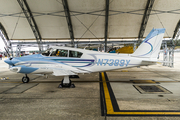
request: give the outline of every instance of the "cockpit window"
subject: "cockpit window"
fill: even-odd
[[[69,54],[68,55],[68,50],[60,49],[55,49],[49,48],[51,49],[48,49],[44,52],[41,54],[45,56],[49,56],[64,57],[70,57],[81,58],[81,57],[83,53],[76,51],[69,50]]]
[[[68,50],[58,49],[54,49],[51,54],[50,56],[64,57],[68,57]]]
[[[76,51],[71,51],[70,49],[69,53],[69,57],[73,57],[80,58],[81,57],[83,53]]]
[[[52,48],[48,49],[44,52],[43,51],[42,55],[49,56],[52,50]]]

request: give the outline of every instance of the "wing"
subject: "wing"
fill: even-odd
[[[65,76],[72,75],[76,75],[80,73],[89,73],[91,72],[87,71],[77,68],[70,66],[63,66],[60,68],[56,68],[58,67],[53,68],[53,75],[56,76]]]
[[[65,76],[72,75],[76,75],[78,74],[70,70],[57,69],[53,69],[53,75],[56,76]]]

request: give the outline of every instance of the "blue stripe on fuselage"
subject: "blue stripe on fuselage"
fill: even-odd
[[[42,56],[41,54],[38,54],[34,55],[29,55],[27,56],[14,58],[14,59],[13,63],[18,65],[18,63],[20,62],[19,66],[20,65],[31,64],[58,64],[56,63],[61,64],[72,66],[72,65],[67,64],[70,63],[74,63],[85,64],[87,65],[84,65],[80,66],[82,65],[75,66],[77,65],[73,65],[73,67],[84,67],[89,66],[93,64],[95,60],[91,59],[85,59],[77,58],[61,57],[52,57]]]
[[[21,67],[21,70],[18,72],[21,73],[28,74],[33,72],[39,69],[40,68],[29,67],[21,65],[17,66],[14,67]]]

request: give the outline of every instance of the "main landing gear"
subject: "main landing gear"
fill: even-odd
[[[28,83],[29,82],[29,78],[26,73],[25,75],[22,79],[23,84],[24,83]]]
[[[57,87],[59,88],[63,88],[66,87],[71,88],[75,88],[75,87],[74,83],[73,85],[70,79],[69,80],[69,76],[65,76],[63,80],[62,78],[61,84]]]
[[[65,88],[63,87],[71,88],[75,88],[75,87],[74,83],[73,85],[70,79],[68,78],[71,76],[65,76],[63,80],[62,78],[61,84],[57,87],[60,88]],[[29,78],[26,73],[25,75],[22,79],[23,84],[24,83],[28,83],[29,82]],[[73,77],[71,78],[75,78],[77,77]]]

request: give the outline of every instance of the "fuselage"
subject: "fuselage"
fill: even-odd
[[[106,53],[88,50],[74,48],[58,47],[54,47],[48,51],[45,52],[48,54],[42,53],[44,54],[37,54],[21,57],[14,58],[10,60],[11,59],[7,59],[5,62],[14,66],[10,68],[10,70],[15,72],[28,74],[32,73],[39,74],[52,74],[54,71],[60,71],[59,76],[68,74],[72,74],[72,70],[74,74],[83,73],[87,73],[105,71],[120,69],[139,66],[146,65],[150,65],[146,63],[143,63],[141,58],[132,57],[131,55],[125,54],[120,54]],[[71,53],[73,54],[75,55],[71,55]],[[56,72],[56,76],[58,73]]]

